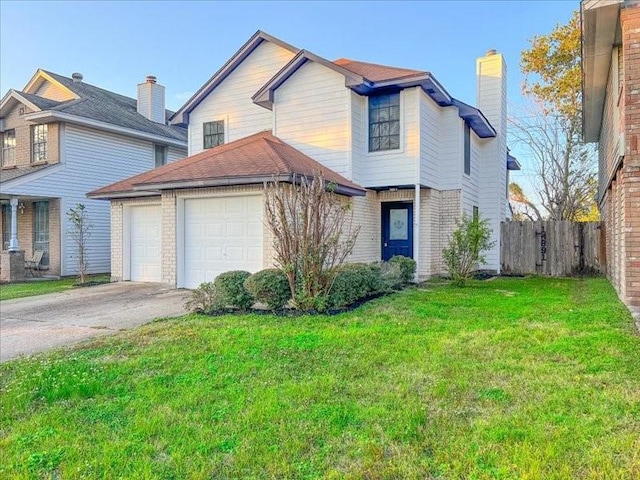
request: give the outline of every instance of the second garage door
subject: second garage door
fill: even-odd
[[[130,280],[134,281],[155,282],[161,282],[161,209],[159,205],[145,205],[131,207],[130,224]]]
[[[184,203],[184,265],[182,286],[193,289],[203,282],[211,281],[221,273],[232,270],[245,270],[253,272],[263,269],[263,225],[262,220],[263,204],[262,195],[186,199]]]

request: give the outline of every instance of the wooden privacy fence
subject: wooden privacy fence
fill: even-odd
[[[503,222],[501,226],[501,263],[502,273],[508,275],[519,275],[534,274],[554,276],[564,276],[605,273],[604,237],[600,222],[542,221],[526,222]]]

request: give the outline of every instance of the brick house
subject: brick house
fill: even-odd
[[[112,276],[115,280],[152,280],[176,287],[193,288],[223,272],[238,269],[255,271],[272,265],[272,240],[264,222],[263,184],[276,176],[285,183],[320,170],[352,204],[353,217],[361,229],[350,261],[370,262],[401,254],[416,259],[418,275],[423,278],[443,272],[442,250],[461,215],[479,213],[490,222],[495,240],[499,238],[500,223],[510,216],[507,194],[509,170],[518,168],[517,162],[506,153],[506,66],[503,56],[492,50],[477,60],[477,108],[454,98],[431,73],[346,59],[331,61],[258,31],[198,91],[171,119],[171,123],[189,128],[189,158],[90,192],[89,197],[111,200]],[[499,270],[499,245],[488,253],[486,269]]]
[[[86,83],[80,74],[73,74],[71,78],[39,69],[22,90],[9,90],[0,102],[0,194],[3,267],[1,271],[3,281],[13,278],[5,261],[15,256],[5,252],[23,251],[28,259],[36,249],[44,252],[42,266],[50,276],[76,275],[77,261],[74,248],[68,236],[68,209],[79,203],[85,204],[93,228],[87,247],[88,273],[110,273],[110,211],[104,202],[87,199],[85,193],[100,186],[184,157],[187,152],[187,132],[184,128],[168,125],[167,118],[172,113],[164,109],[164,87],[158,84],[152,76],[138,86],[138,99],[129,98]]]
[[[589,0],[581,2],[583,57],[583,137],[585,142],[597,142],[599,149],[599,185],[598,198],[601,215],[605,225],[607,274],[623,302],[633,306],[640,306],[640,6],[637,1],[599,1]]]

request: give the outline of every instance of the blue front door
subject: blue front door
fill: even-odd
[[[389,203],[384,202],[381,209],[382,215],[381,223],[382,225],[382,259],[385,261],[396,255],[401,255],[406,257],[413,258],[413,207],[412,203],[401,203],[397,202]]]

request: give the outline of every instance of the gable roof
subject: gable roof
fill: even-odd
[[[333,63],[365,78],[373,82],[376,82],[401,78],[411,76],[427,74],[428,72],[402,68],[394,67],[383,65],[358,61],[344,58],[341,58],[334,61]]]
[[[181,143],[186,143],[187,137],[187,130],[181,127],[161,124],[148,119],[137,112],[137,100],[94,86],[83,81],[77,82],[70,78],[54,73],[39,69],[26,88],[30,87],[40,74],[57,83],[72,93],[75,98],[64,101],[56,101],[27,92],[12,90],[2,99],[0,112],[4,111],[9,105],[9,99],[27,102],[36,111],[24,116],[28,120],[36,120],[43,117],[54,116],[71,116],[75,118],[86,119],[132,130],[168,139]],[[167,111],[165,116],[169,116],[173,112]]]
[[[299,49],[285,42],[262,31],[258,30],[206,83],[174,114],[169,119],[173,125],[184,125],[188,124],[188,118],[191,111],[214,89],[238,67],[262,42],[267,41],[275,44],[294,53],[298,53]]]
[[[341,59],[331,62],[306,50],[302,50],[262,87],[252,97],[254,103],[268,109],[272,109],[275,91],[289,79],[301,66],[310,61],[320,64],[345,76],[345,86],[362,95],[368,95],[380,89],[396,88],[400,89],[420,86],[425,93],[441,107],[453,106],[457,108],[459,116],[469,125],[480,138],[490,138],[496,136],[496,131],[480,110],[452,97],[448,93],[430,72],[407,69],[345,59]]]
[[[346,195],[365,195],[364,189],[335,172],[323,166],[308,156],[272,135],[271,131],[265,131],[204,151],[192,156],[129,178],[89,193],[88,196],[94,198],[112,198],[150,194],[158,194],[158,191],[168,189],[231,185],[259,184],[276,179],[294,184],[296,177],[312,177],[321,171],[327,181],[336,184],[336,192]]]

